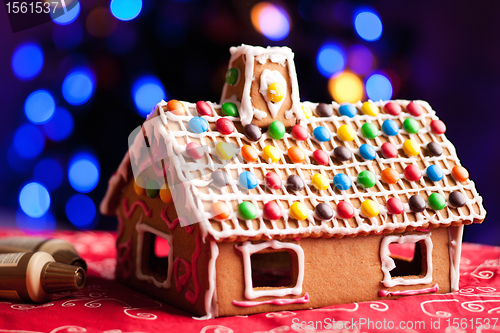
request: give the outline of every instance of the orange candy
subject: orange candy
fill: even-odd
[[[169,111],[176,115],[183,115],[185,112],[184,105],[177,100],[170,100],[167,104],[167,111]]]
[[[145,188],[142,187],[138,185],[136,181],[134,181],[134,190],[138,196],[141,196],[145,194]]]
[[[393,184],[398,183],[396,182],[400,180],[400,176],[399,174],[395,169],[391,168],[387,168],[383,170],[381,174],[381,177],[383,181],[389,184]]]
[[[256,162],[258,159],[258,153],[256,149],[250,145],[245,145],[241,148],[241,152],[242,156],[246,161],[251,162]]]
[[[228,206],[223,202],[216,202],[212,204],[211,208],[211,212],[214,216],[215,218],[220,219],[226,219],[228,218],[230,214],[230,210]]]
[[[163,184],[160,190],[160,197],[162,201],[166,203],[170,203],[174,201],[173,200],[171,192],[167,184]]]
[[[469,174],[467,170],[463,166],[459,166],[457,165],[453,167],[451,173],[452,175],[457,181],[462,182],[466,181],[469,177]]]
[[[290,147],[288,150],[288,157],[295,163],[300,163],[304,161],[305,159],[305,154],[300,148],[296,147]]]

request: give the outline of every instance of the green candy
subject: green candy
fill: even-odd
[[[361,132],[364,137],[368,139],[373,139],[377,137],[378,135],[378,130],[376,126],[371,123],[366,123],[361,126]]]
[[[226,78],[225,79],[227,84],[231,86],[235,85],[238,80],[239,72],[238,74],[238,69],[233,67],[228,70],[226,74]]]
[[[403,123],[403,127],[405,131],[409,133],[414,134],[418,132],[420,127],[418,122],[415,119],[411,118],[407,118]]]
[[[367,170],[363,170],[365,171],[360,172],[357,177],[357,181],[362,187],[366,188],[370,188],[374,186],[376,182],[376,180],[375,175],[371,172]]]
[[[272,139],[278,140],[282,139],[285,133],[285,127],[283,123],[279,121],[275,121],[270,124],[268,131],[268,132]]]
[[[442,210],[446,205],[446,201],[444,197],[441,194],[437,193],[433,193],[429,196],[428,201],[428,203],[431,208],[435,210]]]
[[[154,199],[155,198],[159,195],[158,183],[154,180],[149,180],[147,183],[146,188],[146,192],[149,197]]]
[[[236,104],[229,102],[227,102],[222,104],[222,112],[227,116],[231,116],[235,117],[239,116],[239,113]]]
[[[238,212],[241,217],[246,220],[251,220],[255,218],[256,218],[257,212],[255,205],[253,203],[246,201],[245,201],[238,205]]]

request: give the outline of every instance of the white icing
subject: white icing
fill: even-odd
[[[449,238],[449,245],[450,267],[450,282],[452,291],[459,291],[460,266],[461,253],[462,245],[462,241],[464,225],[459,226],[451,226],[448,228]]]
[[[276,118],[277,114],[284,102],[286,97],[287,88],[287,84],[285,79],[280,72],[275,70],[273,71],[266,69],[262,72],[261,77],[260,87],[259,91],[265,100],[271,113],[272,119]],[[282,100],[278,102],[273,102],[269,99],[268,94],[268,87],[273,83],[279,83],[283,87],[284,93]]]
[[[210,245],[211,256],[208,265],[208,276],[209,288],[205,294],[205,301],[204,303],[205,307],[206,315],[201,317],[193,317],[193,319],[200,320],[205,320],[214,318],[218,316],[218,309],[216,297],[216,261],[218,257],[219,251],[218,245],[215,241],[211,240]]]

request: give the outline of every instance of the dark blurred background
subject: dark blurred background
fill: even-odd
[[[107,187],[107,182],[126,152],[128,135],[139,125],[157,101],[172,98],[192,102],[200,100],[219,101],[229,55],[229,47],[243,43],[254,45],[285,45],[293,48],[302,101],[322,102],[373,99],[422,99],[428,101],[448,127],[447,136],[455,145],[462,163],[468,170],[484,200],[488,216],[483,225],[466,226],[465,241],[500,245],[500,218],[494,203],[500,201],[498,173],[500,162],[498,125],[500,114],[495,101],[500,92],[500,24],[500,1],[322,1],[318,0],[286,1],[219,1],[85,0],[63,15],[41,25],[16,33],[11,32],[6,7],[0,8],[0,160],[0,225],[17,227],[26,232],[50,232],[56,228],[115,230],[115,219],[99,215],[98,207]]]

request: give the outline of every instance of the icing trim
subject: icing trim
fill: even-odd
[[[395,291],[379,290],[378,294],[380,297],[391,296],[408,296],[421,294],[437,292],[439,291],[439,286],[436,282],[432,287],[423,289],[413,290]]]
[[[197,273],[197,260],[201,252],[201,245],[199,231],[198,231],[195,237],[196,241],[196,248],[193,254],[192,255],[191,264],[192,272],[192,276],[194,284],[194,291],[190,290],[185,293],[185,296],[186,300],[193,304],[197,301],[200,292],[200,288]]]
[[[449,240],[450,271],[450,282],[452,291],[459,291],[460,267],[462,243],[462,239],[463,235],[464,225],[458,226],[451,226],[448,228]]]
[[[216,261],[218,257],[219,253],[219,249],[217,243],[212,240],[210,241],[211,257],[208,266],[208,276],[209,288],[205,294],[205,307],[206,315],[201,317],[193,317],[193,319],[200,320],[212,319],[218,316],[218,309],[216,297]]]
[[[142,200],[138,200],[133,203],[130,208],[126,207],[128,206],[128,199],[126,196],[123,200],[123,210],[125,217],[125,218],[129,219],[133,214],[135,210],[137,207],[141,207],[148,218],[152,218],[152,210],[148,208],[147,204]]]
[[[265,304],[282,305],[297,304],[301,304],[308,303],[310,299],[308,293],[306,292],[303,297],[292,299],[276,299],[264,301],[239,301],[233,300],[231,304],[242,307],[249,307],[261,305]]]

